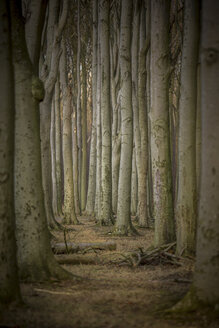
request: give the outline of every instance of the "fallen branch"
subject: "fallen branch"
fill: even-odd
[[[111,251],[116,250],[116,243],[114,242],[106,241],[108,242],[90,243],[80,243],[78,244],[70,242],[66,243],[57,243],[53,245],[52,244],[52,249],[55,254],[77,253],[80,252],[84,253],[88,251],[104,250],[108,250]]]
[[[117,263],[117,264],[122,265],[128,265],[136,267],[136,266],[143,265],[151,265],[168,264],[180,266],[183,264],[179,261],[183,258],[179,257],[172,253],[171,252],[175,252],[175,248],[176,244],[174,241],[174,243],[163,245],[160,247],[144,251],[140,248],[136,251],[128,255],[122,255],[123,259],[118,262]]]

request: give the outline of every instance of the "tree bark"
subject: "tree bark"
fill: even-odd
[[[131,70],[131,34],[132,12],[132,0],[122,0],[121,26],[120,43],[121,86],[121,153],[119,177],[118,196],[117,218],[116,222],[115,231],[116,234],[126,235],[132,231],[133,229],[131,222],[131,215],[130,211],[131,201],[131,183],[132,161],[133,138],[133,134],[132,95]]]
[[[170,0],[156,0],[151,2],[151,89],[151,106],[150,110],[151,130],[151,155],[152,165],[153,187],[154,212],[155,226],[155,246],[157,246],[171,242],[175,237],[174,229],[173,212],[172,185],[172,179],[170,157],[169,132],[169,106],[168,99],[170,66],[169,63],[169,16]]]
[[[45,60],[41,70],[41,77],[44,83],[45,91],[45,95],[43,101],[40,106],[40,124],[41,142],[41,146],[43,186],[47,219],[51,228],[54,228],[54,215],[52,210],[51,169],[50,139],[49,129],[51,122],[51,107],[54,88],[57,78],[59,63],[61,52],[60,48],[61,36],[66,22],[68,11],[68,0],[64,0],[61,14],[59,20],[58,19],[59,12],[57,10],[57,1],[54,0],[49,2],[49,18],[47,30],[47,46]]]
[[[62,40],[62,54],[60,60],[60,82],[62,93],[63,117],[62,145],[63,166],[64,180],[64,194],[63,217],[64,215],[63,222],[66,224],[79,224],[75,213],[74,198],[73,168],[72,161],[72,142],[71,119],[71,98],[70,89],[67,83],[66,55],[65,46],[64,40]]]
[[[110,66],[109,43],[109,2],[104,0],[100,0],[99,6],[100,10],[100,60],[101,70],[100,74],[101,78],[101,129],[102,145],[101,168],[101,212],[100,223],[104,225],[108,225],[112,223],[112,187],[111,154],[111,117],[110,94]]]
[[[62,215],[62,198],[63,200],[62,191],[62,161],[61,156],[62,152],[61,139],[61,123],[60,102],[60,83],[59,78],[58,76],[55,86],[54,103],[55,109],[54,107],[55,113],[55,158],[56,178],[57,208],[57,214],[60,218]]]
[[[18,276],[18,271],[16,257],[15,228],[14,211],[14,179],[13,175],[14,143],[14,120],[15,116],[13,90],[14,92],[13,73],[12,60],[11,56],[10,13],[9,7],[6,1],[0,1],[0,65],[1,69],[0,80],[0,102],[1,106],[0,113],[0,189],[0,268],[0,303],[4,304],[20,300],[20,292]]]
[[[42,281],[52,277],[63,278],[67,278],[71,275],[65,271],[57,264],[51,250],[45,212],[42,183],[40,144],[39,107],[39,101],[42,101],[44,95],[42,82],[34,75],[27,51],[25,40],[24,28],[22,18],[18,1],[11,0],[12,34],[13,59],[15,76],[15,99],[16,109],[15,132],[15,202],[16,232],[18,247],[18,255],[19,273],[22,279],[27,279],[33,281],[38,280]]]
[[[87,190],[87,82],[86,63],[85,65],[86,59],[86,53],[84,50],[83,55],[83,57],[81,61],[82,62],[81,67],[82,65],[82,94],[81,115],[81,138],[82,136],[81,144],[82,148],[81,149],[82,154],[81,155],[81,180],[80,178],[81,185],[80,189],[81,193],[80,200],[81,198],[81,211],[85,211],[86,206]]]
[[[219,188],[218,180],[219,164],[219,155],[218,157],[219,141],[218,129],[219,123],[219,113],[218,109],[219,97],[218,87],[219,83],[219,57],[218,59],[219,45],[218,39],[219,33],[219,23],[218,19],[219,13],[219,2],[215,0],[211,1],[203,0],[202,5],[202,23],[201,46],[201,99],[202,135],[202,144],[201,148],[202,152],[201,169],[201,186],[199,208],[197,238],[197,254],[194,285],[199,300],[214,305],[218,304],[219,298],[219,258],[218,254],[219,246],[219,210],[218,206]]]
[[[142,3],[140,19],[140,29],[139,52],[138,75],[138,89],[137,87],[138,95],[139,124],[140,136],[140,162],[138,166],[139,170],[138,175],[138,220],[139,226],[144,227],[149,227],[149,223],[147,211],[147,187],[148,165],[148,122],[146,88],[146,54],[148,50],[149,40],[146,40],[145,12],[145,8],[143,3]]]
[[[91,135],[90,158],[89,170],[88,189],[87,196],[86,213],[89,215],[94,215],[95,204],[96,182],[96,105],[97,83],[97,58],[98,36],[97,32],[98,16],[98,11],[97,0],[93,0],[93,9],[92,7],[93,13],[93,39],[92,62],[92,130]]]
[[[197,96],[197,68],[198,60],[199,38],[199,1],[197,0],[192,1],[185,0],[184,7],[184,27],[183,38],[182,63],[180,89],[179,110],[178,158],[178,186],[176,206],[177,238],[177,254],[181,255],[183,251],[186,254],[195,254],[195,248],[196,221],[197,213],[196,175],[196,118]]]

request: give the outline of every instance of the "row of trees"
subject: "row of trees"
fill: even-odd
[[[129,0],[115,1],[95,0],[91,1],[22,1],[1,1],[1,65],[4,69],[1,75],[1,195],[1,299],[9,301],[19,296],[18,280],[16,266],[14,230],[14,216],[16,221],[17,256],[20,278],[32,280],[43,280],[51,277],[64,278],[71,277],[55,261],[50,247],[48,227],[62,227],[56,220],[60,216],[65,224],[79,224],[77,216],[83,213],[96,216],[96,221],[103,225],[115,224],[114,233],[120,235],[136,233],[131,220],[131,215],[136,216],[140,227],[150,227],[154,222],[156,247],[177,240],[177,254],[195,254],[197,203],[199,183],[200,131],[200,106],[202,110],[202,164],[197,247],[197,266],[195,283],[197,299],[214,303],[218,302],[218,278],[215,273],[218,269],[218,211],[216,200],[218,189],[216,178],[218,163],[216,148],[218,144],[217,127],[218,121],[216,88],[218,59],[217,37],[218,33],[217,14],[219,9],[217,3],[203,0],[202,15],[201,70],[199,66],[199,1]]]

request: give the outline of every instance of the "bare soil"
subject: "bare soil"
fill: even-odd
[[[13,306],[1,314],[0,327],[35,328],[136,328],[168,328],[172,327],[193,328],[219,328],[219,320],[209,311],[199,311],[188,314],[168,314],[164,311],[170,308],[185,295],[189,288],[193,273],[193,263],[190,259],[183,261],[181,267],[170,265],[148,265],[136,267],[121,266],[117,263],[127,252],[140,248],[146,249],[153,243],[153,231],[148,229],[138,229],[140,236],[116,237],[111,234],[112,227],[99,227],[90,219],[81,216],[80,220],[84,225],[72,226],[75,230],[66,233],[66,240],[77,243],[86,242],[116,241],[117,247],[116,251],[99,251],[91,249],[84,253],[69,255],[79,264],[71,265],[62,265],[65,269],[82,278],[81,280],[65,281],[58,281],[54,280],[44,283],[22,283],[21,287],[24,305],[19,307]],[[53,232],[57,242],[64,242],[63,232]],[[93,262],[92,264],[84,264]]]

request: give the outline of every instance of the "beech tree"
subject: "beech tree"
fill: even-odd
[[[20,299],[20,293],[18,277],[18,271],[16,259],[15,228],[14,201],[13,165],[14,153],[14,120],[15,116],[14,99],[13,91],[14,89],[13,70],[12,63],[10,35],[10,11],[7,1],[0,1],[0,64],[1,68],[0,81],[0,101],[1,105],[0,110],[0,186],[0,268],[0,303],[6,304]]]
[[[104,225],[108,225],[111,223],[112,211],[112,185],[111,162],[111,117],[110,94],[110,64],[109,41],[109,8],[110,10],[109,2],[104,0],[100,0],[99,6],[100,14],[100,62],[101,70],[100,74],[101,78],[101,135],[102,142],[101,163],[101,208],[100,223]]]
[[[45,91],[45,95],[40,105],[40,126],[41,144],[42,168],[43,186],[47,219],[49,224],[53,229],[56,225],[56,222],[54,218],[54,214],[52,210],[52,190],[51,169],[50,136],[51,114],[51,109],[54,89],[57,78],[61,50],[60,46],[62,34],[66,22],[68,11],[68,0],[64,0],[62,4],[60,17],[59,15],[60,5],[61,1],[57,0],[52,1],[50,0],[49,3],[47,28],[45,33],[46,37],[46,45],[41,54],[40,77],[44,83]]]
[[[179,110],[178,154],[178,178],[176,208],[177,232],[177,253],[182,255],[182,252],[190,254],[194,254],[195,250],[195,242],[197,207],[196,178],[196,118],[197,96],[197,68],[198,60],[199,38],[199,1],[189,1],[185,0],[184,5],[183,45],[182,54],[182,63],[180,87]]]
[[[44,95],[42,82],[34,74],[27,50],[22,16],[21,1],[10,0],[10,6],[11,20],[13,61],[15,82],[15,106],[16,110],[15,131],[15,205],[16,227],[16,234],[18,249],[18,254],[19,274],[22,279],[27,279],[32,281],[37,280],[41,281],[52,277],[63,278],[71,277],[71,275],[60,267],[52,254],[47,226],[42,185],[42,178],[41,165],[39,113],[39,101],[42,101]]]
[[[96,128],[96,110],[97,98],[96,100],[97,94],[97,60],[98,38],[97,30],[98,18],[98,11],[97,0],[92,0],[92,15],[93,13],[92,20],[93,26],[92,33],[93,37],[92,50],[92,129],[91,136],[90,157],[88,187],[86,207],[86,213],[89,215],[94,215],[95,204],[96,182],[96,133],[97,135]]]
[[[151,156],[152,166],[153,188],[154,213],[155,225],[155,245],[158,246],[173,241],[175,237],[173,214],[172,178],[170,157],[169,130],[169,104],[168,99],[170,70],[169,57],[169,18],[170,0],[156,0],[151,2],[151,89],[151,101],[149,114],[151,126]]]
[[[121,78],[121,93],[120,97],[121,105],[121,152],[119,176],[118,195],[117,218],[115,226],[115,234],[126,235],[134,230],[131,222],[131,215],[130,211],[131,203],[131,183],[132,161],[133,135],[132,108],[132,99],[131,95],[132,93],[131,70],[131,35],[132,13],[132,0],[122,0],[121,19],[120,44],[120,56]]]
[[[64,40],[62,40],[62,54],[60,60],[60,82],[62,93],[63,118],[62,144],[63,162],[64,184],[64,197],[63,216],[64,214],[63,222],[67,224],[77,224],[78,222],[75,212],[74,197],[73,167],[72,162],[72,147],[71,114],[71,97],[70,88],[67,82],[67,72],[66,65],[67,67],[66,58],[66,46]]]
[[[219,48],[219,23],[218,19],[219,11],[219,4],[217,0],[211,1],[203,0],[202,5],[201,54],[201,116],[202,120],[201,145],[201,185],[199,205],[198,225],[197,234],[197,255],[194,281],[195,293],[200,301],[214,305],[218,304],[219,296],[219,277],[218,273],[219,269],[219,259],[218,255],[219,243],[219,219],[219,211],[218,206],[219,188],[217,176],[219,169],[219,159],[218,155],[219,139],[218,131],[219,121],[219,114],[218,110],[219,96],[218,90],[219,78],[218,74],[219,66],[218,54]]]

